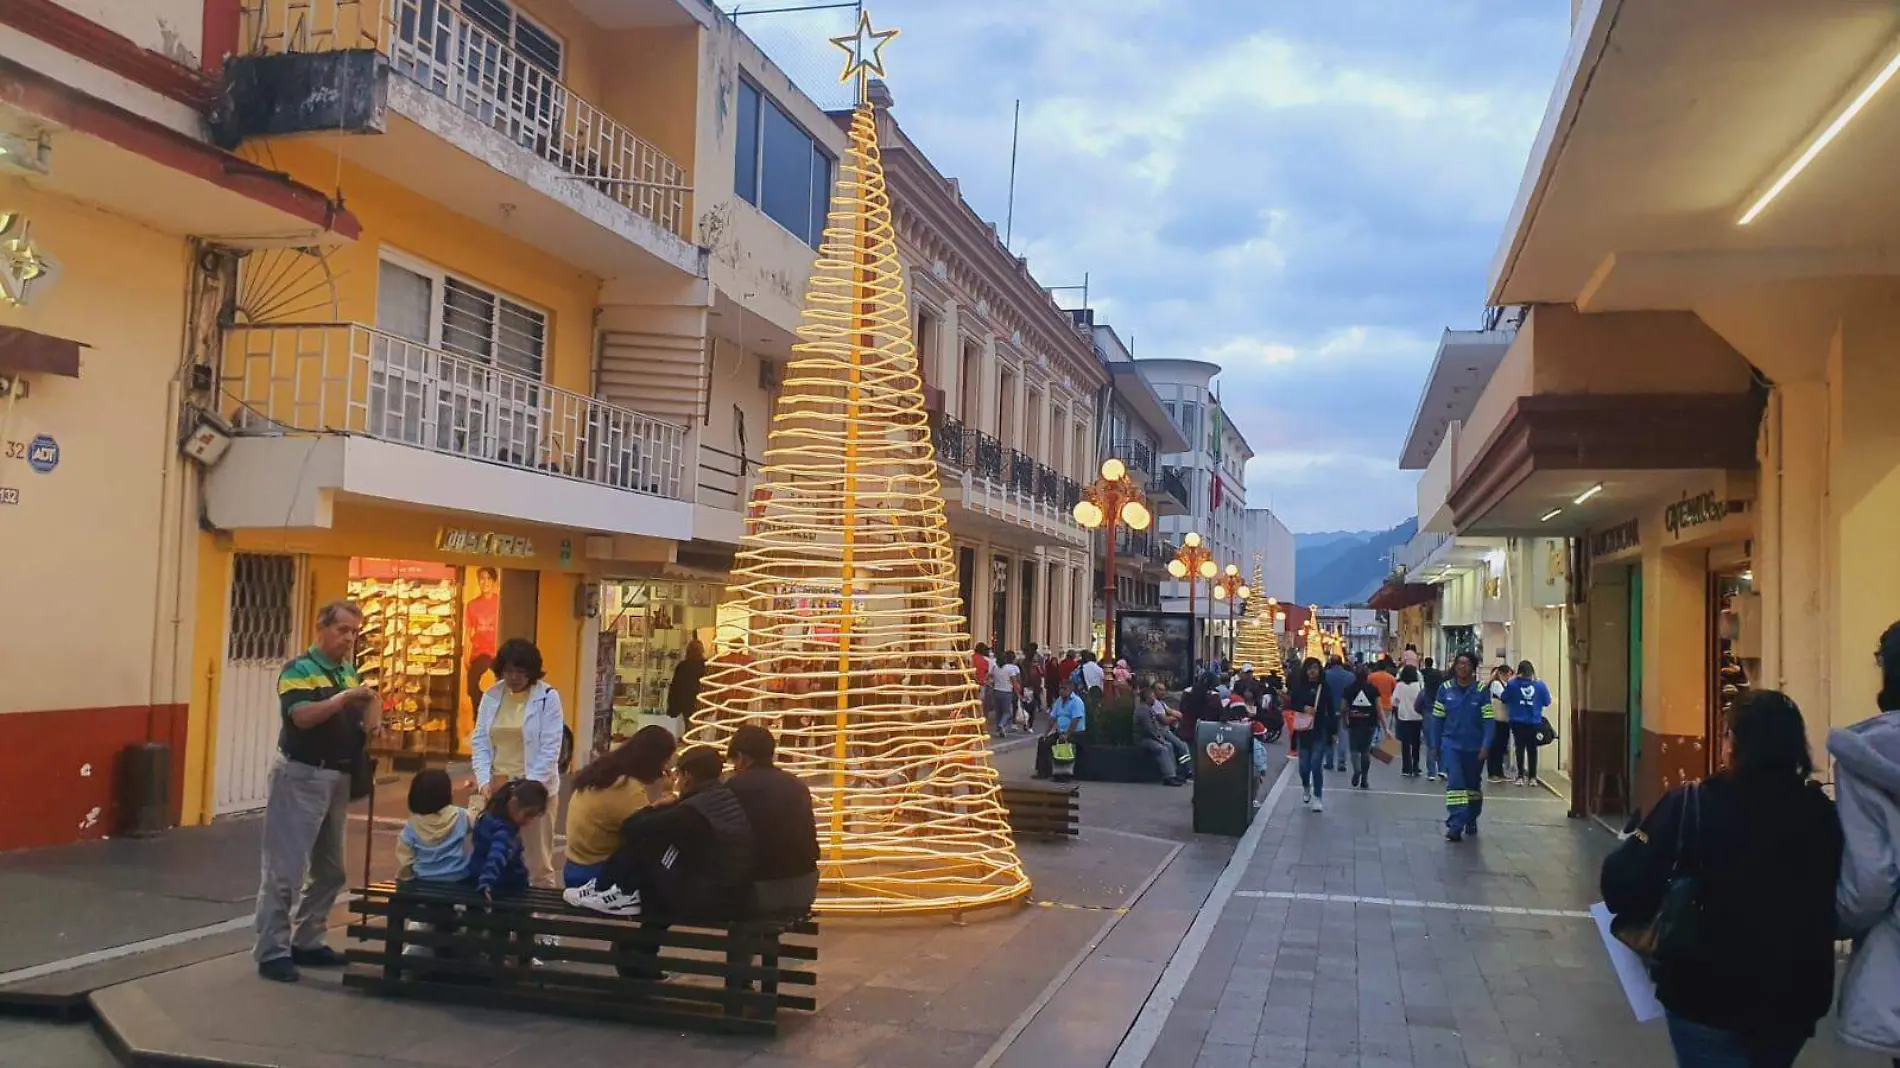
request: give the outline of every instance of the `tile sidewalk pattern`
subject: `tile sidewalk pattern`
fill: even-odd
[[[1615,838],[1596,825],[1565,819],[1565,805],[1540,792],[1491,785],[1480,836],[1455,846],[1442,840],[1443,792],[1374,770],[1376,790],[1328,789],[1324,813],[1303,811],[1296,781],[1270,816],[1258,848],[1147,1060],[1148,1068],[1629,1068],[1674,1064],[1661,1024],[1635,1024],[1590,920],[1573,916],[1597,899],[1596,875]],[[1831,1040],[1826,1021],[1799,1061],[1800,1068],[1886,1068],[1886,1061],[1847,1052]],[[1313,899],[1321,896],[1480,906],[1484,911]]]

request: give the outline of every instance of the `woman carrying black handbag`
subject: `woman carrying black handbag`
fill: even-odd
[[[1724,742],[1725,770],[1714,778],[1672,790],[1603,866],[1600,885],[1620,939],[1647,944],[1677,1063],[1684,1068],[1789,1068],[1830,1004],[1834,970],[1834,888],[1842,856],[1842,831],[1832,802],[1809,777],[1814,769],[1799,708],[1779,691],[1756,690],[1736,706]]]

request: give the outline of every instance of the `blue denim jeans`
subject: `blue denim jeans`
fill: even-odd
[[[1323,795],[1324,774],[1331,748],[1327,740],[1321,739],[1316,732],[1309,731],[1296,734],[1300,780],[1303,788],[1317,798]]]
[[[1806,1037],[1751,1038],[1737,1032],[1722,1030],[1690,1021],[1671,1012],[1667,1016],[1667,1028],[1679,1068],[1790,1068],[1806,1041]]]
[[[1442,749],[1443,720],[1429,712],[1424,716],[1423,745],[1426,774],[1437,775],[1444,771]]]

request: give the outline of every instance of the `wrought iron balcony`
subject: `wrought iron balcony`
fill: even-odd
[[[1072,479],[1065,476],[1061,478],[1060,501],[1060,506],[1065,513],[1073,511],[1074,507],[1082,500],[1082,489],[1079,483]]]
[[[1159,481],[1160,491],[1174,497],[1184,508],[1192,509],[1193,501],[1183,470],[1179,467],[1169,466],[1163,468]]]
[[[1036,467],[1036,496],[1039,501],[1050,506],[1059,505],[1061,491],[1060,478],[1054,470],[1046,465],[1038,463]]]
[[[1016,449],[1009,449],[1009,484],[1011,489],[1025,496],[1033,496],[1036,490],[1036,463],[1033,458]]]
[[[1003,449],[999,441],[994,437],[980,430],[970,430],[967,434],[973,443],[975,473],[979,476],[1000,483],[1004,477]]]
[[[324,433],[356,434],[439,453],[680,500],[690,500],[684,469],[685,428],[462,355],[428,346],[360,324],[339,322],[240,326],[227,332],[221,374],[223,413],[243,434]]]
[[[357,0],[242,0],[242,47],[253,56],[372,48],[388,57],[390,68],[627,208],[688,240],[685,201],[691,190],[686,171],[679,164],[547,72],[548,62],[520,51],[484,23],[444,0],[382,0],[374,5]]]
[[[931,425],[934,444],[941,463],[963,468],[968,462],[967,432],[959,419],[944,413],[938,413],[932,416]]]
[[[1126,467],[1132,472],[1151,477],[1155,474],[1154,454],[1147,443],[1134,440],[1123,440],[1114,444],[1111,449],[1111,455],[1122,460]]]

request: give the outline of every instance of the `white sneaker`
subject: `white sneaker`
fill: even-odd
[[[1323,803],[1321,799],[1315,798],[1310,806],[1309,811],[1318,813],[1323,811]]]
[[[1309,789],[1303,793],[1302,807],[1310,807],[1312,800],[1312,795]]]
[[[601,889],[593,879],[581,886],[569,888],[563,892],[563,897],[570,905],[616,916],[636,916],[641,914],[641,902],[638,892],[627,893],[616,887]]]
[[[1513,782],[1513,785],[1517,787],[1523,787],[1527,785],[1527,779],[1521,775],[1516,777]]]

